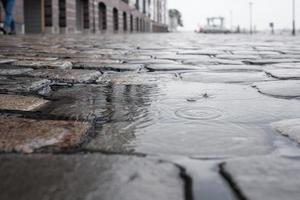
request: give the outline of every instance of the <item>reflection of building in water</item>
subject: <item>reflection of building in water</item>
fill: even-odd
[[[67,87],[59,88],[50,94],[49,98],[53,100],[51,104],[44,108],[42,112],[46,114],[51,114],[55,116],[71,117],[81,120],[96,120],[96,130],[95,128],[96,137],[86,146],[105,151],[120,151],[124,152],[133,151],[133,147],[128,146],[136,139],[135,133],[137,129],[144,127],[150,120],[149,107],[155,99],[158,88],[153,84],[147,84],[131,85],[121,84],[105,83],[102,85],[78,85],[71,87]]]
[[[154,85],[134,85],[108,84],[106,87],[106,106],[108,114],[107,119],[101,126],[97,131],[97,138],[90,144],[94,147],[100,148],[101,150],[118,152],[120,151],[124,152],[134,151],[134,147],[129,145],[134,143],[136,130],[145,126],[150,120],[149,111],[149,107],[156,96],[154,94],[158,88]]]
[[[41,33],[90,32],[150,32],[167,31],[167,0],[17,0],[16,3],[14,14],[17,24],[18,32],[25,33]],[[1,9],[0,16],[3,16],[3,9]]]

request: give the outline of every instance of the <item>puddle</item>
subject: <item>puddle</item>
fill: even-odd
[[[218,110],[211,107],[200,107],[198,108],[182,108],[176,111],[175,113],[178,117],[191,120],[209,120],[216,119],[222,116],[222,115],[221,111]]]

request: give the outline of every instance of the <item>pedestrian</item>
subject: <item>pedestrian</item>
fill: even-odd
[[[0,0],[2,3],[5,13],[4,25],[5,26],[1,27],[1,31],[5,34],[15,34],[16,30],[15,29],[15,22],[13,18],[13,9],[14,11],[15,0]]]

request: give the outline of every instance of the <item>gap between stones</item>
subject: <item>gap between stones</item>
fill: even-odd
[[[240,200],[248,200],[236,183],[230,173],[228,173],[225,169],[225,167],[226,163],[224,162],[220,164],[219,165],[219,173],[220,175],[228,185],[230,189],[231,189],[233,194]]]

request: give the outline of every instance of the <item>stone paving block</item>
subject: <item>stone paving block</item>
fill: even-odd
[[[42,92],[46,92],[50,90],[49,86],[51,83],[51,81],[46,79],[35,78],[21,77],[8,77],[10,78],[4,77],[0,77],[0,83],[1,87],[0,88],[0,92],[8,92],[21,93]]]
[[[151,64],[177,64],[175,63],[179,64],[180,63],[171,60],[161,59],[150,59],[146,60],[127,60],[123,61],[126,63],[133,64],[142,64],[146,65]]]
[[[300,59],[260,59],[256,60],[243,60],[243,62],[247,64],[258,65],[268,65],[272,64],[289,63],[300,63]]]
[[[220,72],[258,72],[263,71],[262,66],[250,65],[210,65],[206,67],[211,71]]]
[[[229,60],[223,59],[211,58],[207,57],[209,58],[201,58],[191,59],[183,60],[184,65],[185,64],[200,65],[220,65],[218,64],[225,65],[241,65],[243,64],[242,61],[236,60]]]
[[[114,84],[133,85],[143,85],[156,84],[160,82],[164,82],[173,80],[175,78],[171,76],[173,75],[167,74],[162,74],[136,73],[104,73],[97,81],[98,84],[104,83],[107,84]]]
[[[86,63],[83,65],[79,65],[75,64],[74,69],[78,68],[79,69],[85,69],[102,70],[102,71],[109,70],[122,72],[125,71],[136,71],[142,68],[144,66],[141,64],[129,64],[123,63],[125,64],[119,63],[120,64],[114,63],[109,63],[105,64],[101,63]]]
[[[0,75],[4,76],[8,76],[19,75],[25,74],[32,71],[34,69],[28,68],[21,68],[9,66],[5,66],[7,67],[0,67]]]
[[[232,160],[227,161],[222,170],[227,177],[235,186],[241,193],[244,199],[255,200],[298,200],[300,195],[300,169],[299,167],[300,163],[299,159],[291,159],[274,156],[267,156],[265,157],[249,157],[244,159]]]
[[[276,64],[265,66],[264,69],[300,69],[300,63],[279,63],[281,64]]]
[[[265,72],[269,75],[275,78],[282,79],[282,80],[293,79],[300,79],[300,68],[296,69],[295,67],[295,69],[291,69],[287,68],[288,69],[265,69]]]
[[[203,72],[196,72],[192,73],[183,73],[181,74],[182,80],[187,81],[199,82],[208,83],[251,83],[261,81],[265,81],[272,80],[271,78],[267,77],[264,73],[260,72],[241,72],[223,73]]]
[[[18,61],[14,63],[15,66],[28,67],[38,69],[44,68],[47,69],[72,69],[73,64],[71,62],[67,61],[40,61],[36,60],[34,61],[28,60],[24,60],[22,61]]]
[[[251,55],[242,55],[232,54],[234,55],[230,54],[223,54],[219,55],[216,55],[216,58],[222,59],[235,60],[244,60],[246,59],[253,60],[261,58],[259,56]]]
[[[39,98],[31,96],[27,96],[13,95],[0,94],[0,109],[9,110],[17,110],[28,111],[35,110],[43,106],[49,102],[49,101]]]
[[[180,177],[180,172],[178,168],[171,164],[160,162],[153,160],[131,156],[125,156],[93,154],[87,155],[34,155],[22,156],[20,155],[0,156],[0,178],[2,183],[0,185],[0,199],[5,200],[59,199],[66,200],[82,199],[95,200],[151,200],[155,199],[164,200],[184,200],[184,186],[183,181]]]
[[[284,120],[277,122],[272,123],[271,125],[274,129],[280,133],[285,136],[287,136],[292,139],[299,143],[300,143],[300,118],[296,119],[290,119]]]
[[[45,78],[61,82],[72,83],[89,83],[95,81],[102,74],[98,71],[90,70],[82,70],[76,69],[72,70],[64,69],[66,70],[56,69],[38,69],[40,70],[35,70],[30,73],[29,74],[29,75],[34,77]]]
[[[15,59],[11,59],[3,58],[0,57],[0,64],[8,64],[12,63],[16,61]]]
[[[290,98],[300,97],[300,81],[296,80],[285,80],[281,81],[272,81],[266,82],[254,83],[253,86],[258,89],[258,91],[264,94],[273,96],[277,97]]]
[[[46,120],[31,119],[21,118],[10,116],[8,117],[4,116],[0,116],[0,151],[5,152],[14,152],[12,151],[27,153],[31,153],[34,151],[43,147],[53,147],[59,149],[61,149],[73,147],[81,143],[87,132],[91,126],[88,122],[70,121]]]
[[[178,71],[183,70],[181,71],[186,70],[198,70],[202,68],[195,66],[191,65],[179,64],[150,64],[149,66],[148,64],[146,68],[150,71]]]
[[[33,56],[25,56],[27,55],[21,56],[21,55],[19,56],[9,56],[10,58],[15,59],[19,61],[47,61],[45,62],[50,61],[55,61],[59,59],[55,57],[49,57]]]

